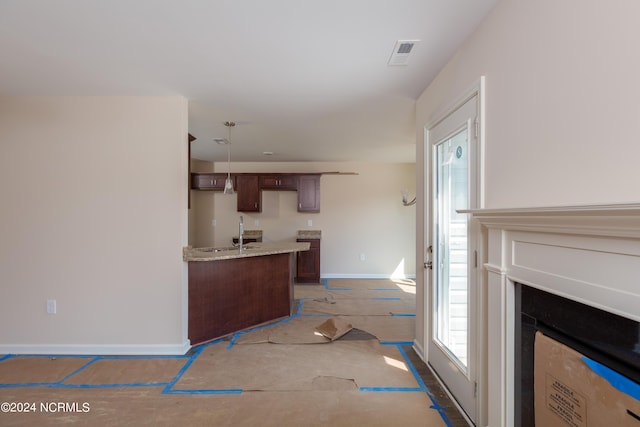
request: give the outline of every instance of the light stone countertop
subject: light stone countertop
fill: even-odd
[[[229,247],[219,251],[212,251],[213,248],[201,248],[183,247],[183,261],[210,261],[269,255],[296,252],[309,250],[310,242],[284,242],[263,242],[249,243],[245,245],[242,253],[236,248]]]
[[[321,239],[321,230],[298,230],[297,232],[297,236],[295,236],[299,239]]]

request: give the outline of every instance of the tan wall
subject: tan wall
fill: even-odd
[[[578,0],[531,2],[501,1],[485,22],[427,89],[418,101],[418,129],[482,75],[486,75],[486,121],[485,201],[488,208],[631,202],[640,200],[636,160],[640,155],[640,147],[635,138],[639,95],[640,56],[634,54],[640,34],[636,19],[640,14],[640,3],[634,0],[584,3]]]
[[[192,191],[198,200],[197,208],[206,213],[212,200],[214,209],[212,218],[196,212],[198,230],[192,241],[195,246],[228,246],[233,236],[237,236],[239,216],[244,215],[245,229],[263,229],[264,241],[294,240],[298,229],[322,229],[321,256],[321,274],[325,277],[389,277],[395,273],[400,276],[413,276],[415,272],[415,206],[403,207],[401,201],[401,189],[408,189],[411,195],[415,194],[415,164],[370,163],[232,163],[232,172],[326,172],[331,171],[354,172],[358,175],[323,175],[321,179],[321,213],[297,213],[297,196],[295,191],[263,191],[262,213],[240,213],[236,211],[237,196],[210,192]],[[224,172],[228,169],[226,163],[216,164],[216,170]],[[216,219],[216,227],[211,226],[211,219]],[[359,260],[362,253],[365,257],[364,261]]]
[[[424,194],[423,127],[439,115],[482,76],[486,76],[485,207],[492,208],[635,202],[639,200],[637,160],[640,156],[636,133],[638,112],[640,57],[636,54],[640,31],[636,21],[640,13],[640,3],[634,0],[599,2],[541,0],[532,2],[502,0],[417,101],[417,156],[418,193]],[[418,292],[417,343],[425,347],[424,278],[420,268],[417,276]],[[422,248],[425,223],[423,207],[418,206],[417,247]],[[423,259],[422,249],[417,250],[417,260]]]
[[[181,251],[187,240],[187,100],[181,97],[68,97],[22,98],[2,97],[0,101],[0,193],[2,200],[0,215],[0,325],[0,353],[180,353],[186,344],[185,273]],[[57,314],[46,314],[47,299],[57,299]]]
[[[213,246],[213,241],[215,228],[211,230],[211,218],[214,218],[214,199],[208,191],[197,191],[191,190],[190,195],[189,224],[189,245],[196,247],[202,247]],[[191,161],[191,171],[205,173],[214,171],[214,164],[210,162],[193,159]],[[207,232],[201,232],[201,230],[207,230]]]

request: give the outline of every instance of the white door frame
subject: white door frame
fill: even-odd
[[[422,260],[425,267],[431,261],[431,257],[427,250],[431,237],[431,232],[433,228],[432,208],[431,204],[432,144],[428,137],[430,130],[474,96],[478,96],[477,137],[476,191],[478,208],[484,208],[484,149],[485,119],[485,76],[481,77],[453,102],[440,110],[433,120],[427,123],[423,129],[424,178],[423,207],[424,222],[423,227],[423,237]],[[477,348],[475,362],[477,369],[476,379],[478,383],[476,425],[486,425],[487,421],[488,398],[487,394],[486,343],[487,336],[486,307],[486,274],[482,266],[482,260],[486,259],[481,235],[481,230],[476,227],[478,246],[478,266],[476,270],[478,287],[476,312],[477,318],[475,323]],[[423,349],[425,362],[429,361],[428,346],[432,321],[431,310],[431,297],[430,293],[432,276],[431,270],[425,269],[424,278],[423,304],[424,310]],[[456,402],[443,384],[452,401]],[[462,408],[457,408],[463,413]]]

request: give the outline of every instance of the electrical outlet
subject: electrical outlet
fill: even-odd
[[[212,227],[216,227],[216,219],[212,219],[211,222]]]
[[[56,314],[57,309],[56,304],[56,300],[47,300],[47,313],[50,314]]]
[[[313,222],[310,218],[308,221],[307,219],[307,226],[311,227],[313,226]]]
[[[260,223],[260,221],[256,219],[255,221],[254,219],[254,226],[258,227]]]
[[[359,257],[360,259],[360,261],[365,261],[366,259],[366,257],[364,253],[361,253]]]

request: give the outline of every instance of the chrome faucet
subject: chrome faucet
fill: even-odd
[[[240,215],[239,230],[239,252],[242,253],[243,253],[243,235],[244,231],[243,222],[243,217],[244,216]]]

